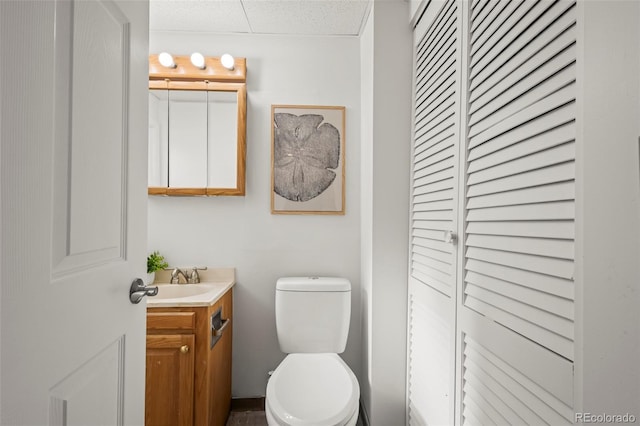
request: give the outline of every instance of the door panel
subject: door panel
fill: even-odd
[[[513,12],[496,8],[492,18],[501,24],[483,32],[484,24],[471,19],[468,107],[468,147],[466,163],[465,218],[463,297],[457,313],[461,347],[461,424],[567,424],[573,421],[574,300],[575,172],[576,24],[575,1],[533,1],[525,0]],[[491,3],[481,0],[473,3]]]
[[[442,425],[451,424],[453,417],[453,401],[455,361],[454,340],[455,327],[452,321],[451,301],[440,292],[433,291],[422,283],[412,279],[409,284],[409,336],[410,346],[408,354],[409,374],[409,425]]]
[[[56,5],[55,46],[55,89],[53,109],[56,129],[53,209],[55,213],[53,244],[53,273],[56,278],[96,264],[124,259],[126,219],[126,187],[122,185],[126,170],[128,152],[127,93],[130,75],[127,62],[128,47],[131,41],[129,37],[129,23],[118,7],[109,2],[89,1],[74,2],[58,1]]]
[[[50,425],[72,425],[83,426],[94,424],[96,418],[100,418],[105,424],[114,425],[124,424],[123,413],[122,409],[124,392],[124,339],[120,338],[60,382],[50,391]],[[100,395],[100,402],[97,406],[95,401],[96,395]],[[94,411],[98,409],[98,414]]]
[[[144,420],[144,386],[145,302],[134,306],[128,301],[131,282],[145,273],[146,234],[146,185],[148,6],[145,2],[98,0],[76,1],[61,0],[46,2],[5,1],[0,3],[0,53],[3,58],[1,81],[1,138],[2,293],[0,314],[2,323],[0,424],[142,424]]]
[[[500,26],[497,32],[472,36],[471,49],[491,58],[491,70],[502,75],[502,81],[492,81],[493,85],[473,86],[469,92],[469,156],[467,161],[466,216],[466,237],[465,242],[467,263],[464,285],[464,306],[481,314],[568,359],[573,360],[574,316],[574,266],[575,168],[575,118],[573,105],[576,97],[575,66],[576,57],[575,38],[575,2],[524,1],[519,19],[511,26]],[[471,59],[470,75],[481,75],[484,65]],[[510,52],[534,44],[539,48],[513,57]],[[503,13],[497,14],[497,19],[512,19]],[[475,49],[475,44],[483,44],[482,48]],[[485,224],[495,224],[490,230]],[[482,154],[474,153],[482,147]]]
[[[452,424],[454,416],[455,318],[457,255],[455,240],[446,241],[447,234],[457,229],[459,125],[460,121],[460,5],[454,1],[440,2],[432,21],[416,37],[416,64],[415,81],[416,87],[413,152],[409,297],[408,352],[408,420],[410,425],[439,424]]]

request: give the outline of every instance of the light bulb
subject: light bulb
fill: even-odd
[[[176,65],[172,56],[172,55],[166,52],[161,52],[158,58],[158,59],[161,65],[167,68],[174,68],[177,66]]]
[[[191,55],[190,59],[192,64],[196,67],[200,69],[205,69],[206,65],[205,64],[205,60],[204,56],[200,53],[199,52],[195,52]]]
[[[221,63],[223,67],[229,70],[233,70],[234,69],[235,61],[233,57],[229,54],[223,54],[220,59]]]

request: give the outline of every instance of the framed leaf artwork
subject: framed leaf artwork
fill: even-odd
[[[332,214],[343,215],[345,211],[345,106],[335,106],[272,105],[271,208],[272,214]]]

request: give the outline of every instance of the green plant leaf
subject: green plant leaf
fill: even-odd
[[[164,256],[160,255],[158,251],[154,251],[154,252],[147,256],[147,273],[150,273],[167,268],[169,266],[164,257]]]

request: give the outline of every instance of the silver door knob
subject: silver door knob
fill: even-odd
[[[136,278],[132,283],[130,289],[130,300],[132,304],[137,304],[141,301],[143,297],[148,296],[154,296],[158,294],[158,286],[146,286],[141,278]]]
[[[457,241],[457,236],[455,232],[451,231],[445,231],[444,234],[444,241],[447,243],[453,244],[455,245]]]

